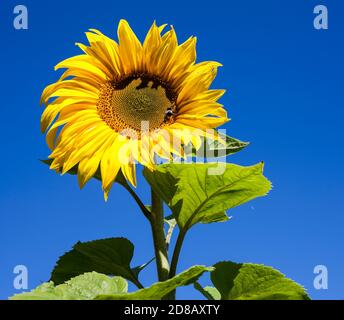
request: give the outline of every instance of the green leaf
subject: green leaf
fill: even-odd
[[[220,143],[216,140],[210,139],[204,139],[202,146],[199,150],[192,149],[192,156],[202,157],[206,158],[210,158],[226,156],[231,155],[240,151],[250,144],[248,142],[244,142],[232,137],[222,134],[218,135],[227,143],[224,145]]]
[[[167,294],[174,290],[178,287],[190,284],[197,280],[204,272],[213,270],[213,268],[202,266],[194,266],[166,281],[162,282],[158,282],[152,285],[151,287],[142,289],[135,292],[124,294],[109,294],[99,295],[96,299],[103,300],[159,300]]]
[[[73,246],[73,249],[60,257],[51,275],[51,280],[57,285],[86,272],[95,271],[103,274],[121,276],[131,281],[136,284],[138,283],[137,277],[138,273],[136,269],[132,270],[130,266],[134,251],[134,245],[128,240],[124,238],[107,238],[109,239],[104,239],[87,242],[79,242]]]
[[[126,293],[128,289],[128,284],[126,280],[120,277],[109,277],[105,275],[94,272],[90,272],[76,277],[56,287],[52,281],[42,284],[30,292],[18,294],[10,298],[12,300],[91,300],[101,294],[114,294],[112,293],[121,294]]]
[[[204,288],[197,282],[194,283],[194,288],[197,290],[204,296],[209,300],[220,300],[221,296],[219,292],[216,288],[208,286],[204,287]]]
[[[215,269],[211,274],[211,281],[219,292],[221,296],[221,300],[310,300],[304,288],[290,279],[286,278],[283,274],[273,268],[262,265],[248,263],[240,264],[227,261],[225,262],[220,262],[214,265]]]
[[[230,164],[206,163],[208,164],[166,164],[158,166],[156,170],[152,172],[146,169],[143,172],[146,179],[154,190],[169,206],[180,228],[186,230],[196,223],[206,223],[229,220],[225,211],[244,203],[257,197],[266,195],[271,188],[271,183],[262,175],[263,167],[263,162],[253,166],[246,167]]]

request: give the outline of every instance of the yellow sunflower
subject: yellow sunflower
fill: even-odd
[[[157,156],[165,158],[171,155],[183,156],[183,147],[180,152],[173,141],[177,136],[181,146],[190,144],[197,148],[205,131],[219,126],[229,120],[223,106],[216,101],[224,94],[224,90],[208,90],[216,75],[220,63],[211,61],[196,64],[196,38],[192,37],[179,45],[174,28],[162,34],[166,25],[158,26],[154,22],[142,44],[125,20],[121,20],[118,27],[118,43],[95,29],[85,32],[90,46],[77,43],[83,54],[69,58],[56,65],[55,69],[66,69],[58,81],[46,87],[42,94],[41,101],[46,106],[41,119],[41,132],[47,131],[46,139],[49,147],[52,151],[49,157],[52,161],[51,168],[63,174],[75,166],[78,168],[78,180],[81,187],[100,169],[105,199],[120,169],[130,183],[136,187],[135,163],[140,163],[153,170]]]

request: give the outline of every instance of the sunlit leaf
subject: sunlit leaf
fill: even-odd
[[[128,289],[128,285],[126,280],[120,277],[109,277],[105,275],[94,272],[90,272],[76,277],[66,282],[66,283],[55,286],[52,281],[42,284],[30,292],[18,294],[10,298],[12,300],[92,300],[100,294],[111,294],[115,293],[120,294],[126,293]]]
[[[249,145],[249,142],[244,142],[232,137],[222,134],[218,134],[225,142],[225,144],[220,143],[217,139],[204,139],[202,145],[198,150],[192,149],[192,155],[194,156],[208,158],[221,157],[231,155],[238,152],[242,150]]]
[[[277,270],[267,266],[249,263],[240,264],[227,261],[225,262],[220,262],[214,265],[215,269],[211,274],[211,280],[215,287],[218,291],[222,300],[309,300],[309,297],[303,287],[285,276]]]
[[[184,286],[192,283],[198,279],[204,272],[213,270],[213,268],[202,266],[194,266],[166,281],[162,282],[158,282],[147,288],[141,289],[135,292],[124,294],[104,294],[97,297],[97,299],[102,300],[158,300],[166,295],[180,286]]]
[[[137,270],[133,270],[130,266],[134,251],[134,246],[128,239],[122,238],[108,238],[106,239],[97,240],[86,242],[79,242],[73,246],[73,249],[61,256],[58,261],[52,272],[50,280],[54,282],[57,285],[62,283],[74,277],[82,274],[86,272],[95,271],[103,274],[120,276],[137,284]]]
[[[207,164],[166,164],[158,166],[156,170],[152,172],[146,169],[144,171],[144,176],[150,184],[153,189],[169,206],[180,228],[188,229],[193,225],[200,222],[207,223],[228,220],[226,210],[233,208],[257,197],[263,196],[267,194],[271,188],[271,184],[263,175],[263,163],[247,167],[223,163],[211,163]]]

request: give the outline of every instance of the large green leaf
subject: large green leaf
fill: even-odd
[[[211,280],[215,287],[210,291],[214,292],[218,291],[222,300],[310,300],[304,288],[290,279],[286,278],[283,274],[273,268],[262,265],[248,263],[240,264],[227,261],[225,262],[220,262],[214,265],[215,269],[211,274]]]
[[[207,158],[220,157],[227,156],[238,152],[245,148],[249,144],[248,142],[244,142],[232,137],[222,134],[218,134],[225,142],[225,144],[219,143],[218,140],[210,139],[204,139],[201,147],[199,150],[192,149],[192,155],[194,156]]]
[[[109,277],[105,275],[94,272],[90,272],[76,277],[63,284],[55,286],[52,281],[42,284],[30,292],[18,294],[10,298],[12,300],[91,300],[101,294],[111,294],[115,293],[120,294],[126,293],[128,289],[128,285],[126,280],[120,277]]]
[[[263,167],[263,162],[253,166],[246,167],[230,164],[206,163],[208,164],[165,164],[160,166],[152,172],[144,168],[144,176],[158,195],[168,204],[180,227],[180,228],[187,229],[198,222],[205,223],[220,221],[224,221],[228,219],[225,211],[237,206],[257,197],[266,195],[271,188],[271,183],[262,175]],[[217,168],[219,174],[214,174]]]
[[[162,282],[158,282],[147,288],[142,289],[135,292],[124,294],[106,294],[100,295],[95,299],[104,300],[158,300],[177,288],[177,287],[187,285],[192,283],[198,279],[204,272],[213,270],[213,268],[202,266],[194,266],[166,281]]]
[[[107,238],[109,239],[104,239],[87,242],[79,242],[73,246],[73,249],[60,257],[51,275],[51,280],[57,285],[86,272],[95,271],[103,274],[121,276],[131,281],[136,284],[138,283],[137,278],[138,272],[137,268],[131,268],[130,265],[133,255],[134,250],[134,246],[128,239],[122,238]]]

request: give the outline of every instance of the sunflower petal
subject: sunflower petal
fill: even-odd
[[[122,65],[125,73],[133,72],[139,70],[142,66],[142,45],[130,27],[127,21],[122,19],[119,24],[118,29],[119,48],[119,52],[121,59]]]

